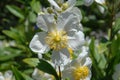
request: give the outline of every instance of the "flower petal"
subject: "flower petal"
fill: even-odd
[[[74,68],[72,67],[68,67],[70,68],[65,68],[62,72],[62,78],[64,79],[68,78],[70,80],[74,80],[73,71],[74,73]]]
[[[32,51],[40,53],[44,53],[48,51],[49,49],[48,45],[46,44],[45,43],[45,39],[46,33],[44,32],[40,32],[36,34],[35,34],[33,38],[30,43],[30,45],[29,45]]]
[[[67,1],[70,6],[71,7],[75,6],[76,2],[76,0],[69,0]]]
[[[76,15],[74,16],[78,16],[77,17],[79,21],[79,23],[82,19],[82,14],[79,8],[75,7],[74,6],[71,10],[72,13]]]
[[[53,15],[51,14],[46,14],[44,15],[43,13],[42,15],[38,15],[37,22],[37,26],[44,31],[46,31],[46,32],[50,30],[54,25],[55,27],[55,20]]]
[[[5,79],[6,80],[11,80],[13,76],[13,75],[12,71],[8,70],[9,71],[6,71],[4,75]],[[0,80],[1,80],[1,79],[0,78]]]
[[[51,5],[55,7],[55,9],[58,9],[56,10],[61,11],[61,9],[58,5],[54,0],[48,0]]]
[[[84,4],[85,6],[89,6],[95,1],[93,0],[84,0]]]
[[[52,53],[52,59],[53,63],[55,63],[57,65],[66,65],[69,60],[70,55],[67,49],[61,49],[63,50],[55,51],[55,49]]]
[[[68,32],[69,30],[73,29],[77,29],[78,28],[77,25],[79,25],[79,20],[78,20],[76,15],[75,17],[75,14],[68,12],[64,12],[66,13],[62,13],[60,16],[59,14],[57,22],[58,24],[57,25],[58,29],[63,29]]]
[[[68,36],[68,42],[69,48],[70,46],[73,50],[77,50],[80,46],[84,44],[84,36],[83,32],[79,31],[77,33],[76,31],[74,35],[71,34],[71,36]]]
[[[87,57],[85,62],[83,66],[89,66],[87,67],[91,68],[92,62],[92,60],[88,57]]]
[[[2,73],[0,71],[0,80],[5,80],[5,79]]]

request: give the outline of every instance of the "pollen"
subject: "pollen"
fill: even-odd
[[[70,57],[72,60],[73,56],[73,52],[72,48],[68,48],[68,50],[70,54]]]
[[[67,36],[66,32],[62,30],[58,31],[59,30],[54,30],[50,32],[49,32],[45,40],[47,44],[48,44],[50,48],[55,50],[59,50],[63,48],[66,48],[67,47],[67,43],[68,39],[67,41]]]
[[[89,72],[89,71],[88,67],[84,66],[83,67],[79,67],[75,69],[73,73],[75,80],[83,80],[88,76]]]

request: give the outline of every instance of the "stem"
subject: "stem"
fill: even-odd
[[[61,73],[60,66],[58,66],[59,72],[59,80],[61,80]]]

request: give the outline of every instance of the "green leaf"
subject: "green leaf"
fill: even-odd
[[[14,49],[9,47],[7,48],[0,48],[0,54],[1,52],[0,57],[0,61],[3,61],[8,60],[21,55],[21,53],[20,55],[21,51],[17,49]]]
[[[114,36],[120,29],[120,18],[118,18],[117,20],[116,18],[115,25],[113,26]]]
[[[80,6],[84,4],[84,1],[82,0],[77,0],[76,5],[76,6]]]
[[[39,61],[39,59],[37,58],[27,58],[23,60],[23,61],[33,67],[36,67],[38,65]]]
[[[18,71],[18,69],[16,67],[12,66],[12,70],[15,76],[15,79],[18,80],[25,80],[20,71]]]
[[[22,32],[19,30],[12,28],[9,29],[11,30],[3,30],[3,33],[9,37],[15,40],[17,41],[15,42],[24,43],[25,42],[25,38],[24,35],[25,37],[24,32]]]
[[[41,9],[40,4],[40,2],[35,0],[32,0],[30,4],[32,8],[32,10],[36,12],[37,13],[39,13]]]
[[[13,14],[18,17],[22,19],[24,19],[24,14],[23,16],[22,11],[19,7],[12,5],[7,5],[6,8]]]
[[[18,80],[34,80],[31,78],[25,74],[19,71],[16,67],[12,66],[12,70],[15,76],[15,79]]]
[[[36,17],[37,18],[35,13],[34,12],[30,12],[29,15],[29,21],[33,23],[37,22],[36,21]]]
[[[39,59],[40,63],[38,63],[37,68],[42,71],[52,75],[55,75],[53,76],[57,79],[55,80],[59,80],[59,78],[56,71],[52,66],[53,65],[51,65],[47,62],[44,60],[40,59],[40,61]]]

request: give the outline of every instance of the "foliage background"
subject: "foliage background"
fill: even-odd
[[[35,61],[38,61],[33,59],[30,61],[25,59],[30,58],[37,58],[37,54],[32,52],[29,47],[29,43],[36,32],[41,31],[41,30],[37,28],[36,23],[36,21],[37,13],[40,12],[42,7],[46,7],[51,5],[46,1],[48,0],[0,0],[0,51],[0,72],[4,72],[7,70],[12,70],[17,80],[32,80],[31,75],[35,67],[30,65],[35,65]],[[114,66],[119,63],[120,63],[120,57],[119,59],[120,51],[120,31],[119,33],[120,27],[120,0],[106,0],[106,4],[99,4],[95,2],[90,6],[85,6],[83,0],[77,0],[77,2],[76,6],[81,10],[83,18],[82,21],[84,32],[87,40],[91,39],[90,45],[88,45],[90,49],[89,53],[91,58],[93,62],[92,67],[92,79],[90,80],[110,80],[112,79],[112,75],[114,72]],[[101,6],[105,8],[104,13],[101,13],[98,7],[99,6]],[[29,62],[32,62],[28,64],[25,64]]]

